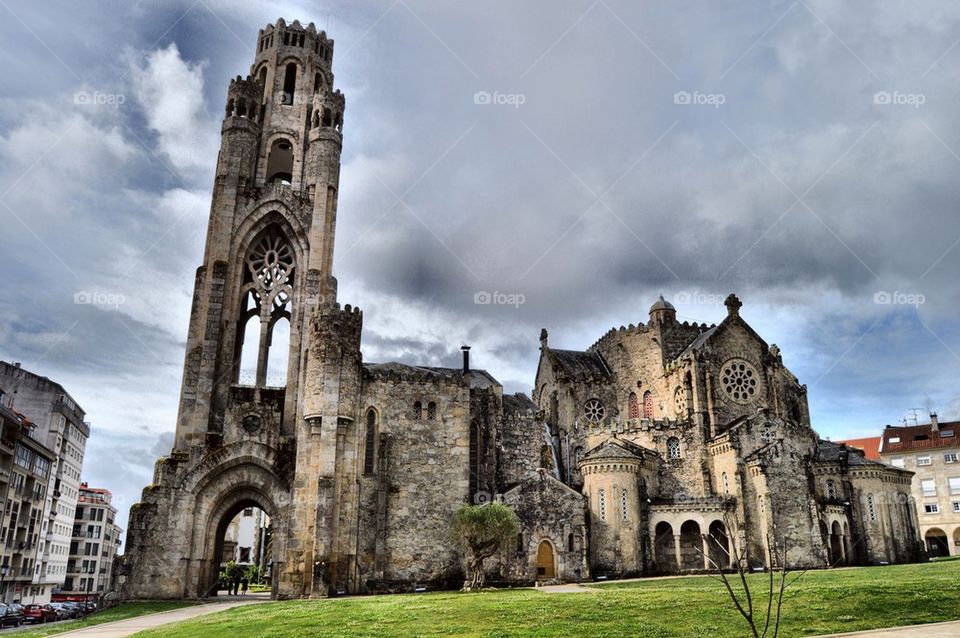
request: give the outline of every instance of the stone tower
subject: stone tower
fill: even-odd
[[[196,274],[174,447],[170,456],[156,462],[154,481],[131,511],[124,590],[130,596],[173,597],[207,595],[217,578],[223,531],[231,518],[244,507],[261,506],[275,521],[273,554],[274,594],[288,596],[313,594],[313,575],[328,561],[329,541],[318,551],[313,547],[320,515],[278,516],[279,511],[317,510],[317,477],[297,478],[298,455],[304,460],[327,458],[311,446],[310,429],[321,435],[321,417],[303,419],[304,415],[337,414],[338,385],[359,374],[360,313],[336,306],[336,281],[331,274],[341,154],[344,96],[333,88],[333,41],[310,25],[280,21],[260,30],[250,75],[233,79],[228,89],[203,262]],[[303,401],[306,372],[303,351],[324,353],[308,389],[315,405]],[[337,383],[323,383],[324,371]],[[342,375],[339,368],[343,360],[350,361]]]

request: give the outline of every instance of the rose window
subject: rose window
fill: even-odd
[[[597,399],[589,399],[584,405],[584,415],[587,421],[593,423],[598,423],[602,421],[605,415],[605,409],[602,403]]]
[[[723,364],[721,375],[721,383],[725,392],[730,398],[739,403],[748,403],[756,398],[759,384],[759,375],[750,363],[741,359],[733,359]]]
[[[674,399],[676,414],[679,417],[685,417],[687,412],[686,391],[681,387],[677,387],[674,394]]]

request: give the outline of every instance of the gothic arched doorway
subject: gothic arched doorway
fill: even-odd
[[[539,543],[537,554],[537,576],[538,580],[547,580],[556,578],[555,561],[553,547],[549,541],[544,540]]]

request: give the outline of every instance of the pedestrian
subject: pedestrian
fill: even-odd
[[[242,591],[242,595],[246,595],[248,588],[249,583],[248,578],[245,574],[241,580]]]

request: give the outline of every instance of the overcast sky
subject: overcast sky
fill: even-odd
[[[314,22],[336,40],[333,72],[347,99],[335,267],[342,303],[358,304],[365,312],[364,359],[456,366],[461,343],[471,343],[474,365],[489,370],[510,391],[529,391],[536,369],[539,328],[548,327],[553,346],[584,350],[612,326],[642,322],[659,293],[676,303],[681,320],[719,322],[726,293],[737,292],[744,304],[742,314],[768,342],[780,345],[786,363],[808,387],[813,424],[826,437],[871,435],[915,409],[960,419],[957,268],[960,263],[960,99],[960,4],[938,2],[645,1],[323,2],[238,3],[212,0],[173,2],[2,2],[0,8],[0,51],[4,60],[0,120],[0,357],[61,382],[86,410],[92,425],[83,479],[113,490],[125,526],[127,512],[172,440],[194,270],[200,263],[228,79],[250,71],[258,29],[278,18]],[[500,293],[499,304],[475,304],[481,292]]]

